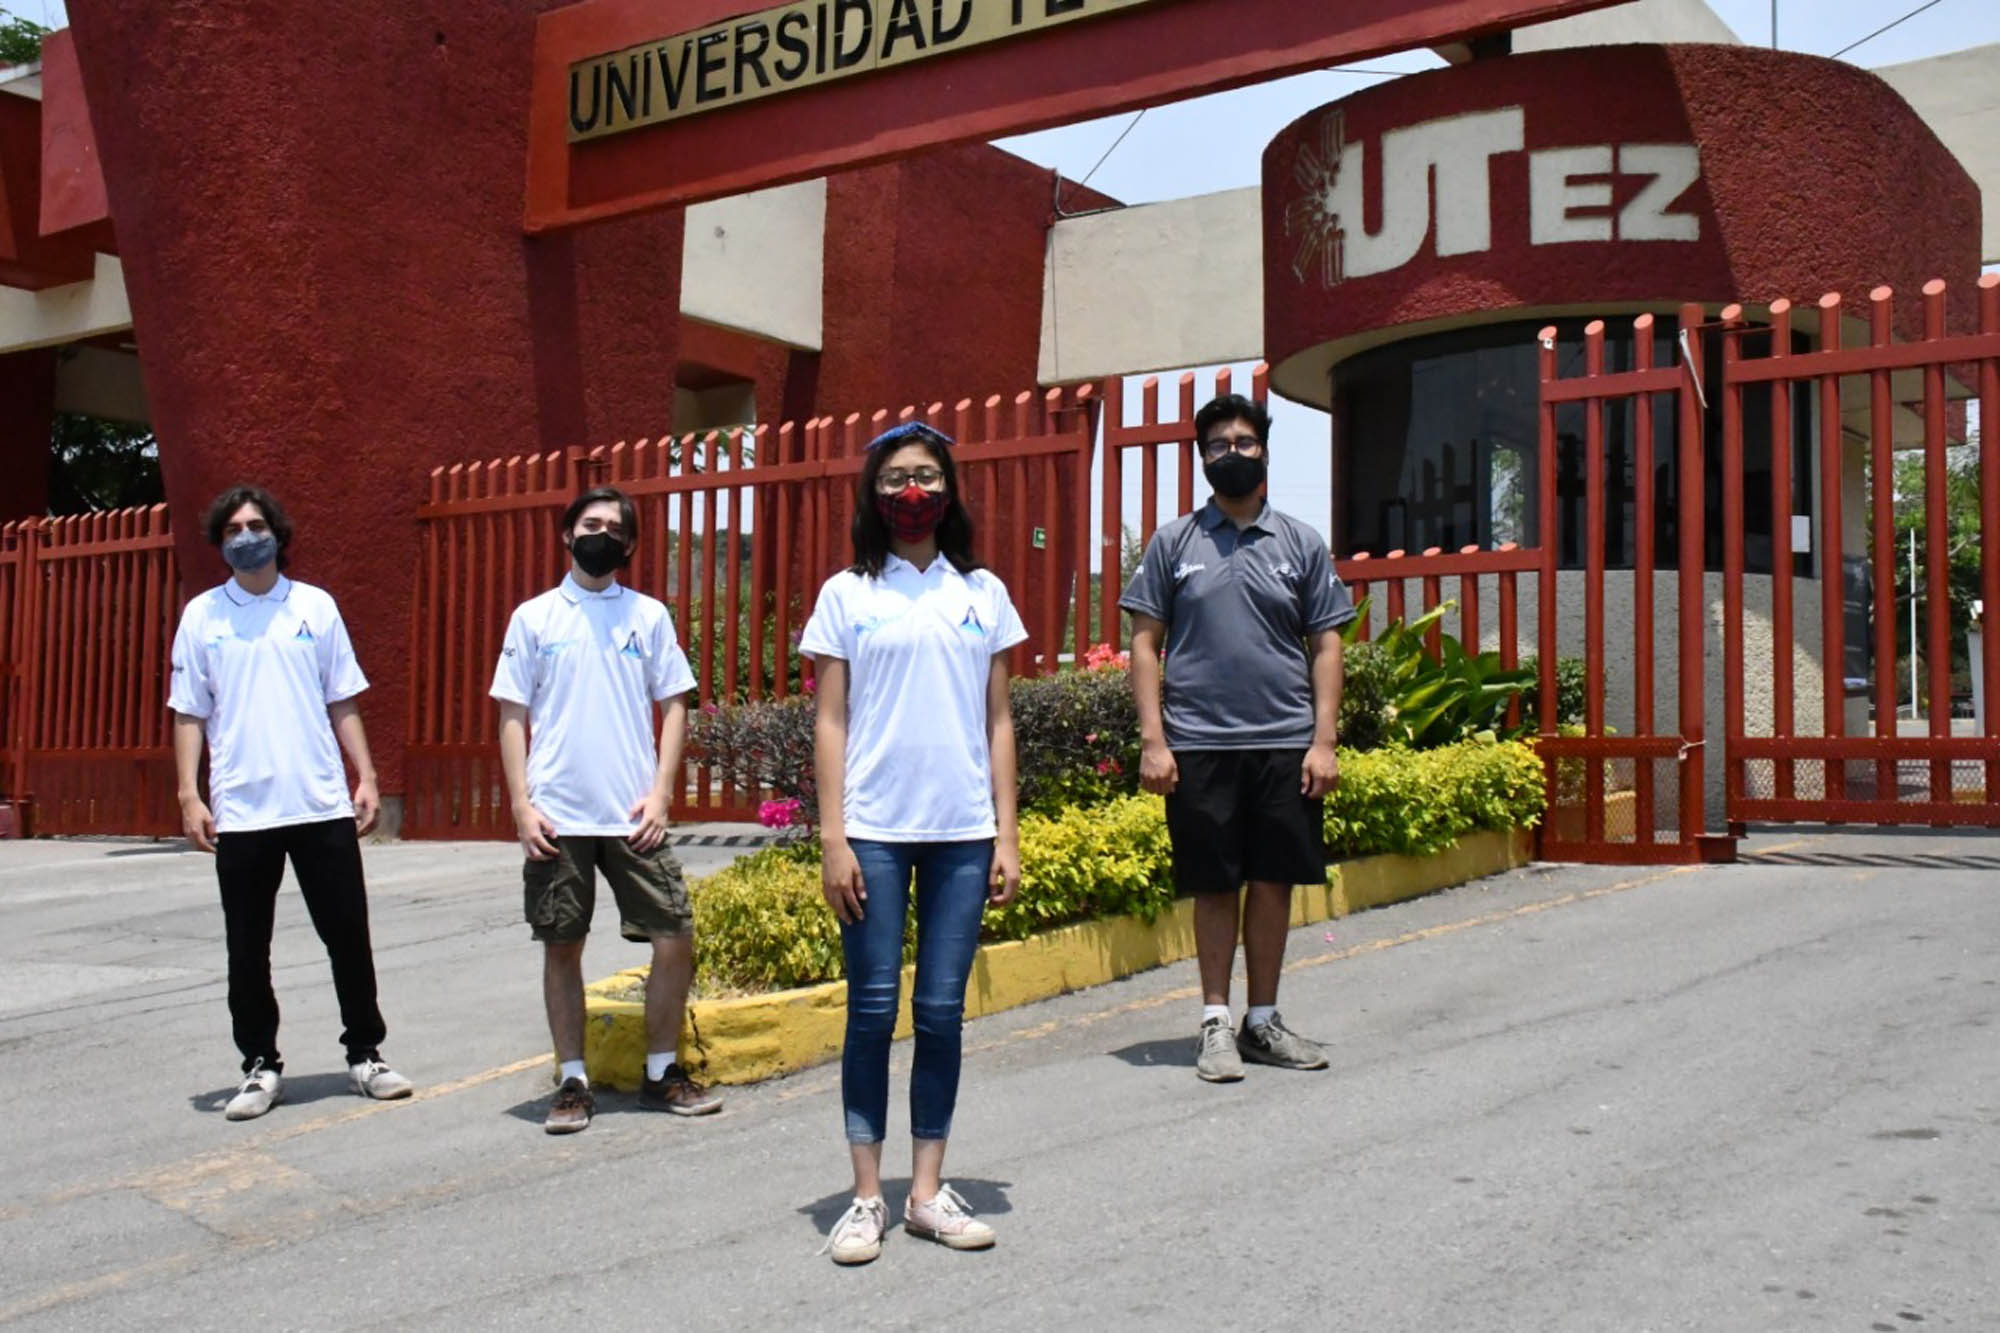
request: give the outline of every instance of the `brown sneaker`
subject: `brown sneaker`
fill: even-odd
[[[716,1113],[722,1108],[722,1098],[691,1079],[679,1063],[669,1065],[662,1078],[657,1081],[643,1078],[636,1105],[639,1109],[661,1111],[684,1116],[698,1116]]]
[[[588,1127],[594,1113],[594,1098],[587,1084],[580,1079],[572,1078],[561,1082],[544,1121],[545,1132],[552,1134],[566,1134],[578,1132]]]

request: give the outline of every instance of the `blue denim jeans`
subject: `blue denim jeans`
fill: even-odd
[[[912,1136],[937,1141],[948,1137],[959,1084],[964,996],[980,933],[994,847],[993,840],[944,843],[886,843],[856,839],[851,842],[867,889],[863,920],[841,927],[848,987],[848,1012],[842,1064],[842,1088],[846,1134],[852,1144],[880,1143],[886,1136],[890,1049],[898,1015],[903,944],[913,871],[916,882],[917,954],[913,998],[914,1054],[910,1094]]]

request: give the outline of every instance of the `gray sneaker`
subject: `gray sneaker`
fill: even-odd
[[[1243,1062],[1226,1018],[1216,1017],[1204,1021],[1197,1039],[1197,1072],[1199,1077],[1210,1082],[1239,1082],[1244,1076]]]
[[[239,1121],[261,1117],[282,1098],[282,1080],[278,1071],[267,1068],[259,1058],[245,1074],[238,1092],[230,1099],[225,1108],[225,1115],[228,1120]]]
[[[1281,1017],[1275,1013],[1268,1022],[1252,1027],[1247,1018],[1235,1044],[1243,1058],[1259,1063],[1297,1070],[1318,1070],[1327,1068],[1329,1063],[1325,1052],[1319,1045],[1292,1032],[1283,1025]]]

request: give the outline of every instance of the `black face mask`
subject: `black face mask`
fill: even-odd
[[[1219,458],[1205,463],[1204,472],[1209,483],[1218,495],[1231,499],[1242,499],[1253,495],[1266,479],[1267,463],[1263,457],[1251,457],[1232,451]]]
[[[609,533],[599,532],[573,537],[570,548],[577,566],[591,577],[602,577],[612,573],[625,565],[628,558],[628,551],[622,539]]]

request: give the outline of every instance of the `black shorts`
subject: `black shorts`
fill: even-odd
[[[1305,749],[1254,750],[1174,750],[1179,782],[1165,802],[1176,886],[1182,894],[1236,892],[1246,881],[1300,884],[1323,882],[1327,863],[1321,800],[1300,793]]]

